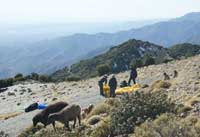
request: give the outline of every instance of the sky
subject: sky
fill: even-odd
[[[102,22],[123,21],[144,20],[148,19],[171,18],[181,16],[187,13],[192,12],[196,12],[200,11],[200,0],[0,0],[0,23],[10,24],[15,23],[37,23],[54,22],[52,23],[59,22]]]

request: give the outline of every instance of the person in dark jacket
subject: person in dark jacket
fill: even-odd
[[[174,72],[174,74],[173,78],[174,78],[178,77],[178,73],[175,69]]]
[[[107,84],[107,75],[105,75],[99,80],[98,84],[99,84],[100,91],[100,95],[105,96],[104,93],[103,88],[103,84]]]
[[[110,88],[110,97],[115,97],[115,91],[117,87],[117,81],[115,76],[113,75],[109,81],[109,84],[108,84]]]
[[[137,72],[136,68],[131,68],[130,77],[129,78],[128,85],[130,85],[131,81],[132,79],[133,81],[133,83],[136,84]]]
[[[165,72],[163,73],[164,77],[164,80],[170,80],[170,79],[169,75]]]

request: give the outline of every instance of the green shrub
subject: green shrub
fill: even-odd
[[[35,81],[39,80],[39,75],[37,73],[32,73],[31,76],[32,81],[33,80],[37,80]]]
[[[52,81],[50,76],[46,75],[40,75],[39,77],[39,81],[42,82],[51,82]]]
[[[77,81],[81,80],[81,78],[77,76],[69,76],[69,78],[68,76],[66,80],[69,81]]]
[[[155,120],[153,121],[146,122],[140,126],[135,129],[135,135],[134,133],[133,137],[199,137],[199,130],[197,122],[189,122],[185,120],[182,120],[171,114],[163,114]]]
[[[14,82],[23,81],[27,80],[23,77],[16,77],[18,78],[14,78]]]
[[[120,106],[113,110],[111,114],[111,123],[114,134],[123,134],[132,133],[135,127],[135,126],[139,125],[144,122],[148,119],[153,119],[155,118],[162,113],[171,112],[175,110],[175,105],[169,100],[167,95],[166,94],[162,92],[148,93],[139,92],[135,92],[135,93],[128,95],[127,95],[122,98]]]
[[[101,76],[105,74],[108,74],[110,71],[110,67],[107,65],[99,65],[97,68],[97,69],[99,76]]]
[[[16,79],[21,78],[23,78],[23,74],[19,73],[17,74],[16,74],[14,78]]]
[[[11,78],[7,78],[9,79],[4,79],[0,80],[0,88],[5,88],[9,86],[12,86],[13,84],[13,79]]]
[[[133,68],[138,68],[143,66],[143,63],[141,59],[134,59],[130,62],[130,66]]]
[[[155,59],[149,55],[145,55],[143,58],[143,65],[146,66],[155,64]]]

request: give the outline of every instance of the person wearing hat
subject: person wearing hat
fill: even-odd
[[[109,84],[108,84],[110,88],[110,97],[115,97],[115,91],[117,87],[117,81],[115,75],[112,75],[111,79],[109,80]]]
[[[107,84],[107,77],[109,76],[105,75],[99,80],[98,84],[99,84],[100,91],[100,95],[105,96],[104,93],[103,88],[103,84]]]

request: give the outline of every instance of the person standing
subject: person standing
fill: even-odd
[[[103,85],[103,84],[107,84],[107,75],[105,75],[99,80],[98,84],[99,84],[100,91],[100,95],[105,96],[104,94]]]
[[[133,81],[133,83],[136,84],[137,72],[136,68],[134,66],[132,69],[131,67],[130,77],[129,78],[128,85],[130,85],[132,79]]]
[[[110,97],[115,97],[115,91],[117,87],[117,81],[115,76],[113,75],[109,81],[109,84],[108,84],[110,88]]]

